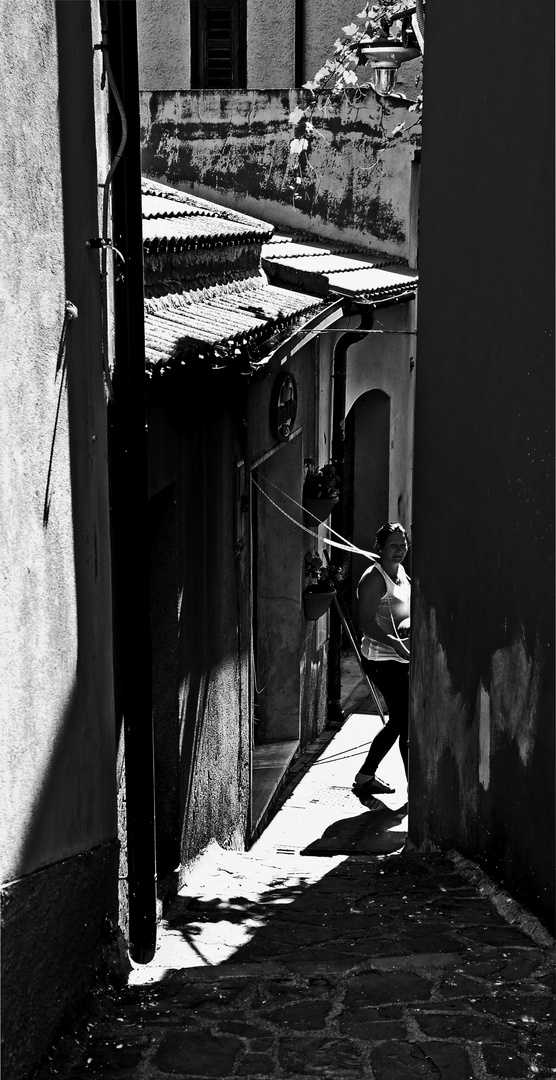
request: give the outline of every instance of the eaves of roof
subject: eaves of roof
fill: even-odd
[[[368,300],[401,297],[416,289],[418,281],[417,272],[388,263],[388,256],[368,258],[362,252],[346,254],[318,244],[307,245],[281,237],[273,237],[271,241],[263,246],[262,265],[270,280],[277,284],[283,284],[307,290],[322,296],[337,295],[355,300]]]
[[[210,368],[217,369],[237,364],[241,371],[248,374],[266,362],[268,348],[273,340],[303,319],[328,307],[319,298],[268,285],[261,276],[206,289],[177,293],[145,301],[145,328],[147,369],[151,375],[177,366],[200,362]]]
[[[143,240],[145,252],[155,254],[161,251],[173,251],[188,250],[206,247],[220,247],[228,245],[261,243],[270,239],[273,233],[273,226],[255,219],[173,188],[168,188],[154,181],[142,180],[142,193]]]

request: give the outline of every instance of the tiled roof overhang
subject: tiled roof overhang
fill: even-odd
[[[320,245],[305,245],[279,237],[274,237],[263,248],[262,265],[269,278],[277,283],[289,284],[322,295],[338,295],[354,300],[360,299],[372,301],[405,296],[409,299],[410,294],[416,289],[418,281],[417,273],[411,270],[389,265],[387,256],[369,259],[363,252],[342,254]]]
[[[143,244],[145,253],[152,253],[178,251],[214,247],[222,247],[231,243],[261,243],[261,234],[247,226],[239,223],[208,216],[190,215],[192,216],[165,218],[143,218]]]
[[[146,362],[150,373],[193,362],[201,362],[212,368],[226,367],[236,362],[248,373],[266,362],[269,349],[280,334],[289,331],[300,320],[329,307],[321,299],[270,285],[261,276],[206,289],[177,293],[145,301]]]
[[[270,239],[274,227],[248,216],[177,190],[165,187],[157,182],[142,180],[143,243],[145,252],[155,254],[161,251],[176,251],[243,243],[261,243]]]

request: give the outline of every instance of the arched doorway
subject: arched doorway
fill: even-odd
[[[350,447],[352,458],[352,476],[353,542],[356,546],[372,550],[377,529],[389,518],[390,440],[390,397],[381,390],[374,389],[364,393],[354,403],[346,419],[346,444]],[[352,610],[356,585],[361,574],[368,564],[364,556],[354,555],[352,559]]]

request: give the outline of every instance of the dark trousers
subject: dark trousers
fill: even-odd
[[[408,771],[409,703],[409,665],[395,661],[374,661],[363,658],[364,669],[375,686],[381,693],[387,706],[388,720],[372,741],[368,755],[360,771],[373,776],[379,764],[398,738],[400,751],[407,777]]]

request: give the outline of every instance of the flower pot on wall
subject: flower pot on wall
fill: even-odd
[[[336,590],[332,589],[328,591],[322,591],[311,592],[307,591],[303,593],[303,605],[305,617],[308,621],[314,621],[318,619],[328,611],[336,594]]]
[[[334,507],[339,501],[339,497],[327,498],[314,498],[304,497],[303,504],[305,510],[308,512],[304,514],[306,526],[314,525],[317,518],[319,522],[324,522],[330,515]]]

